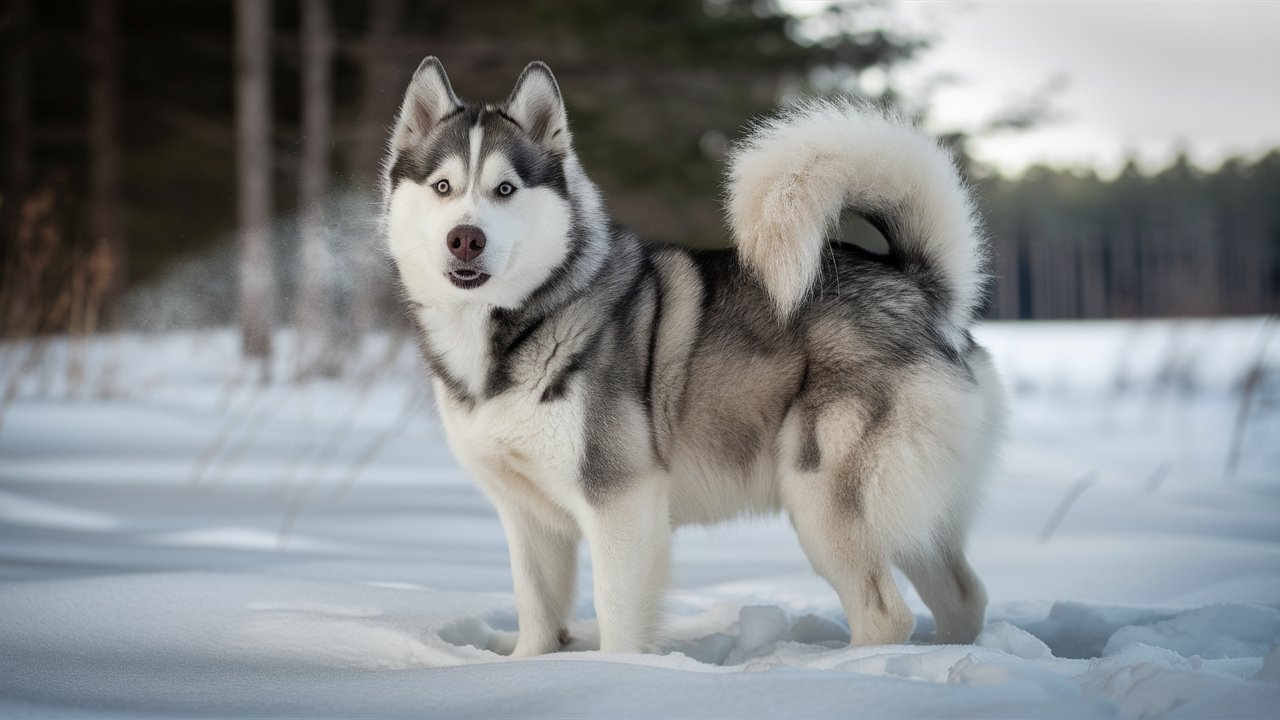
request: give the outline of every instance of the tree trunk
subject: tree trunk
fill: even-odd
[[[3,206],[5,224],[3,230],[11,235],[17,214],[16,209],[30,185],[30,148],[29,55],[27,45],[30,36],[28,0],[9,0],[9,23],[3,34],[8,73],[6,117],[9,137],[9,167]]]
[[[364,42],[369,51],[362,55],[361,76],[361,109],[356,122],[356,135],[350,158],[351,175],[357,185],[356,194],[371,202],[381,190],[380,170],[391,125],[410,72],[396,54],[373,50],[390,47],[404,15],[404,2],[400,0],[384,0],[369,4],[369,23]],[[352,255],[350,265],[354,281],[354,294],[346,344],[354,347],[374,325],[379,306],[390,303],[387,278],[388,268],[377,228],[371,227],[357,232],[348,248]]]
[[[333,39],[328,0],[303,0],[301,24],[302,72],[302,144],[300,166],[300,276],[296,319],[298,375],[335,374],[339,365],[332,343],[332,260],[330,248],[330,234],[325,213],[331,154],[332,106],[332,72]]]
[[[8,22],[0,27],[0,46],[3,50],[5,73],[5,98],[4,117],[7,142],[8,162],[0,205],[0,237],[4,238],[0,251],[0,336],[7,336],[27,322],[20,299],[26,295],[24,284],[17,271],[18,257],[19,207],[23,202],[29,184],[30,162],[30,129],[27,39],[30,35],[27,0],[9,0],[7,7]]]
[[[1021,284],[1019,274],[1019,247],[1015,228],[1012,223],[1007,223],[997,237],[1000,241],[996,253],[997,283],[997,297],[995,319],[1018,319],[1018,295]]]
[[[355,139],[352,147],[350,164],[354,181],[365,188],[378,189],[380,180],[381,164],[387,143],[390,125],[398,108],[402,93],[407,84],[412,67],[406,67],[403,57],[380,50],[393,45],[397,28],[404,16],[404,0],[383,0],[368,4],[369,17],[360,68],[361,88],[360,111],[356,120]]]
[[[89,214],[90,239],[95,243],[107,243],[114,275],[107,282],[106,293],[111,297],[118,296],[125,283],[127,248],[120,224],[119,201],[121,158],[117,128],[118,106],[117,57],[118,43],[115,0],[92,0],[89,4],[90,37],[89,48],[90,81],[89,94],[89,145],[90,149]]]
[[[242,327],[242,349],[246,357],[268,360],[271,354],[274,302],[273,291],[274,279],[271,234],[272,190],[272,169],[269,41],[271,17],[271,0],[235,0],[236,44],[235,76],[239,246],[239,308]]]

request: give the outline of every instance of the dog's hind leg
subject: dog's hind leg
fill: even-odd
[[[855,645],[891,644],[906,642],[914,628],[915,619],[898,590],[885,552],[866,516],[863,500],[850,495],[849,489],[868,479],[844,477],[860,471],[857,464],[844,459],[832,458],[830,462],[814,467],[791,468],[783,473],[781,489],[782,500],[808,559],[818,574],[831,583],[841,600],[851,632],[851,643]]]
[[[958,532],[933,546],[932,552],[918,553],[899,559],[898,565],[910,580],[933,615],[936,627],[935,642],[942,644],[971,644],[984,627],[987,598],[984,586],[970,566],[963,552],[963,539]]]
[[[805,553],[816,572],[834,587],[845,611],[853,645],[898,644],[906,641],[914,628],[914,616],[907,607],[897,587],[888,563],[869,532],[856,518],[845,517],[817,492],[807,496],[786,501],[787,509]]]
[[[789,515],[805,553],[816,572],[834,586],[844,608],[854,645],[905,643],[914,628],[915,619],[898,590],[890,566],[892,555],[882,528],[876,527],[875,520],[886,513],[874,503],[887,501],[877,489],[887,479],[880,477],[882,464],[875,443],[867,442],[860,408],[852,403],[829,404],[818,409],[801,401],[791,411],[783,425],[779,473],[780,498]]]

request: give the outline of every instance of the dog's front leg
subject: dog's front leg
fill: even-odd
[[[535,515],[511,502],[496,504],[507,539],[518,615],[518,634],[512,657],[528,657],[556,651],[560,647],[574,593],[578,535]]]
[[[601,650],[605,652],[642,652],[650,650],[658,629],[660,604],[667,578],[671,529],[666,486],[660,479],[652,476],[630,478],[627,487],[617,489],[595,503],[583,524],[592,559],[594,602],[599,626]]]

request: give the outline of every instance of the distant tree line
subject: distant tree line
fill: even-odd
[[[1034,168],[1015,181],[996,177],[976,181],[995,251],[992,268],[995,279],[990,318],[1081,318],[1226,315],[1268,313],[1280,311],[1280,151],[1273,151],[1254,161],[1232,158],[1212,172],[1201,171],[1181,153],[1169,167],[1148,175],[1129,162],[1115,179],[1102,179],[1095,174]]]

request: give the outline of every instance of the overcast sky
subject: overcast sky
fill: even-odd
[[[979,141],[974,146],[976,156],[1007,173],[1017,173],[1036,162],[1062,166],[1092,166],[1109,175],[1132,153],[1148,167],[1166,163],[1178,147],[1185,147],[1197,163],[1211,168],[1233,152],[1254,155],[1280,144],[1280,2],[903,2],[897,10],[912,25],[929,31],[937,40],[912,66],[895,71],[894,84],[909,91],[942,72],[954,74],[959,82],[937,91],[931,123],[935,130],[975,127],[1011,99],[1028,96],[1055,76],[1065,76],[1067,85],[1053,97],[1062,120],[1034,131]]]

